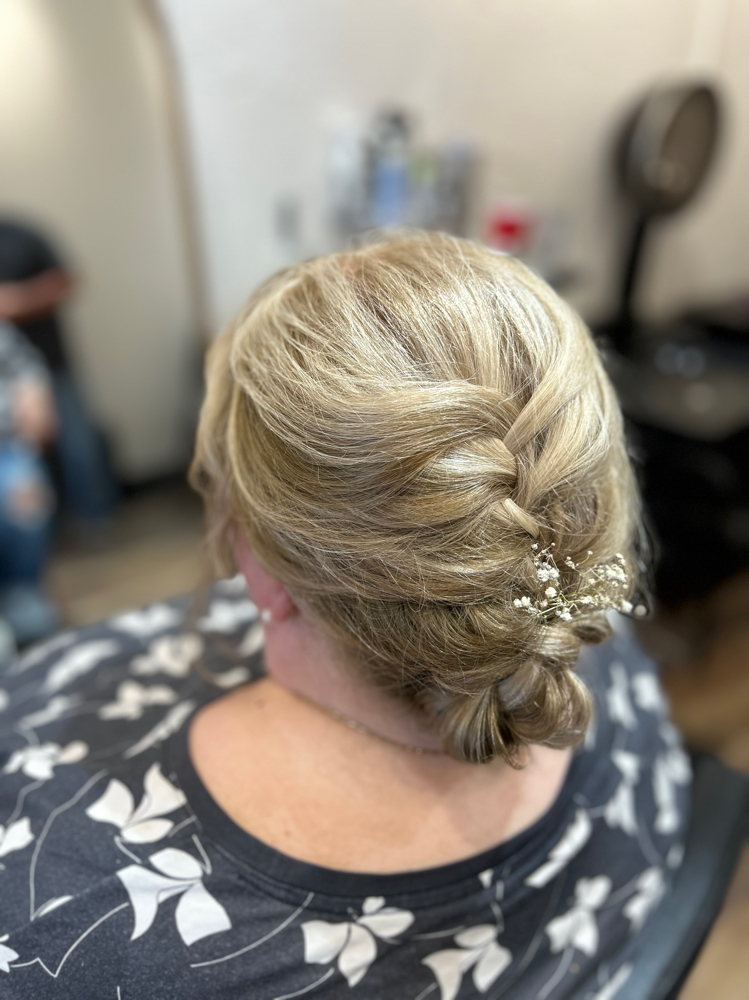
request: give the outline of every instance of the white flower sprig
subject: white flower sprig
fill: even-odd
[[[539,549],[539,544],[534,542],[531,546],[536,576],[539,586],[537,596],[525,596],[513,599],[513,606],[548,623],[556,619],[567,622],[578,616],[587,615],[611,609],[641,617],[648,612],[643,604],[634,605],[625,597],[630,582],[624,556],[617,552],[611,560],[582,569],[569,557],[565,558],[564,565],[577,574],[577,583],[573,590],[563,591],[560,572],[553,554],[554,542],[544,549]],[[590,549],[588,555],[594,554]]]

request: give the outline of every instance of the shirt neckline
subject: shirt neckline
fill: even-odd
[[[198,774],[189,752],[189,727],[202,704],[193,711],[179,731],[170,738],[166,747],[167,763],[176,776],[198,823],[223,851],[254,872],[264,881],[280,883],[287,888],[335,897],[360,899],[369,896],[400,896],[451,889],[490,869],[503,868],[510,860],[518,861],[536,848],[540,861],[547,843],[555,840],[569,811],[588,765],[587,754],[577,753],[573,756],[561,789],[548,810],[533,824],[494,847],[465,859],[440,866],[390,874],[342,871],[300,860],[273,848],[238,825],[216,802]]]

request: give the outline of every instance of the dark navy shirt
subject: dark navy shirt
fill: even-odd
[[[97,627],[63,633],[25,655],[0,682],[0,998],[35,1000],[290,1000],[299,996],[325,1000],[465,1000],[469,997],[612,1000],[628,978],[654,911],[681,860],[690,778],[688,761],[666,714],[654,667],[622,628],[609,644],[589,650],[581,667],[597,703],[593,724],[555,803],[536,824],[480,856],[441,867],[390,876],[332,871],[285,856],[238,828],[212,799],[190,762],[186,737],[190,717],[202,704],[262,674],[262,628],[240,578],[215,585],[202,616],[186,615],[187,602],[169,602],[119,616]]]

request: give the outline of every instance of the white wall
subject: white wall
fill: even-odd
[[[137,0],[1,0],[0,11],[0,212],[32,219],[52,235],[80,279],[80,289],[69,309],[68,324],[74,354],[92,407],[112,437],[118,469],[131,480],[161,474],[180,467],[189,447],[189,422],[196,392],[191,366],[195,349],[195,324],[167,123],[162,69],[154,38]]]
[[[723,85],[731,104],[731,132],[718,168],[700,200],[654,242],[646,299],[652,313],[749,285],[749,218],[745,172],[749,134],[746,54],[749,49],[749,0],[459,0],[210,0],[160,0],[177,52],[191,137],[207,263],[211,313],[215,325],[227,320],[259,278],[286,262],[288,252],[274,234],[274,204],[289,195],[299,198],[304,208],[305,251],[324,251],[325,159],[330,134],[338,124],[365,119],[382,104],[401,103],[418,113],[424,139],[437,140],[456,135],[472,137],[484,151],[482,202],[507,194],[528,196],[540,209],[562,210],[575,221],[570,233],[569,262],[580,267],[582,281],[572,296],[588,316],[598,317],[608,309],[618,247],[608,159],[612,132],[627,107],[654,80],[688,72],[711,71]]]

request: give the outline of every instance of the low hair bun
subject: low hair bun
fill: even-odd
[[[498,757],[513,759],[516,753],[517,745],[510,716],[505,709],[498,683],[475,694],[463,694],[445,695],[440,706],[438,701],[433,711],[439,722],[444,748],[456,759],[477,763],[483,763]]]
[[[514,670],[505,663],[494,668],[505,677],[475,692],[441,693],[433,699],[432,712],[438,718],[445,748],[455,758],[481,764],[499,756],[516,766],[521,761],[520,748],[532,743],[558,748],[577,745],[584,737],[590,719],[591,701],[588,689],[575,672],[581,643],[575,629],[560,625],[538,627],[537,632],[538,644]],[[598,640],[607,633],[605,623],[600,622],[585,629],[589,639],[595,635]]]

